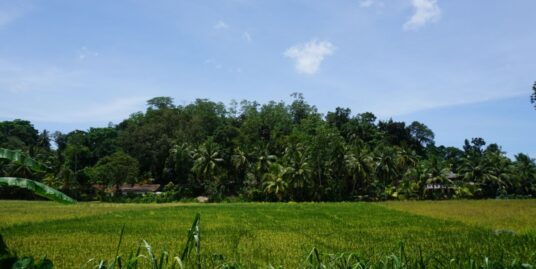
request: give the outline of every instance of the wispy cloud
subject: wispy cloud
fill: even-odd
[[[236,67],[226,66],[219,62],[213,59],[206,59],[204,62],[205,65],[213,67],[214,69],[223,71],[231,73],[242,73],[243,71],[241,67]]]
[[[79,83],[81,76],[80,72],[72,70],[65,70],[54,66],[36,67],[21,66],[10,62],[4,61],[0,59],[0,92],[6,92],[14,94],[32,92],[48,92],[57,91],[60,89],[66,89],[80,87]]]
[[[415,11],[412,17],[405,23],[403,27],[405,31],[415,30],[422,27],[428,23],[438,21],[441,16],[441,10],[438,5],[438,0],[411,0],[412,5]]]
[[[3,117],[12,118],[22,118],[34,121],[56,123],[104,123],[112,121],[118,122],[126,118],[132,113],[141,109],[149,98],[146,96],[139,96],[137,97],[123,97],[115,99],[111,101],[89,104],[85,103],[76,107],[62,106],[57,109],[54,107],[48,107],[36,108],[32,110],[25,109],[24,111],[10,115],[11,111],[1,111]]]
[[[219,30],[224,30],[229,28],[228,24],[221,20],[217,22],[213,27],[214,29]]]
[[[93,51],[84,46],[77,51],[77,55],[79,60],[84,60],[89,57],[95,57],[99,56],[99,53],[95,51]]]
[[[24,1],[11,1],[13,2],[1,3],[0,4],[0,28],[4,27],[18,19],[24,15],[27,11],[31,9],[31,5],[28,4]]]
[[[384,5],[383,1],[377,0],[360,0],[359,3],[360,6],[366,8],[374,6],[380,6],[380,7]]]
[[[212,59],[206,59],[204,62],[205,65],[208,65],[214,67],[216,69],[222,69],[223,67],[224,66],[220,63]]]
[[[295,62],[295,68],[297,72],[305,74],[315,74],[318,70],[325,57],[334,53],[335,47],[331,42],[327,41],[319,41],[313,40],[306,43],[293,46],[289,48],[284,52],[284,56],[293,59]]]
[[[150,95],[158,95],[145,90],[155,83],[142,79],[134,79],[127,81],[121,78],[103,75],[110,71],[94,72],[78,69],[73,66],[60,66],[35,64],[31,65],[19,64],[0,59],[0,112],[0,118],[5,119],[21,118],[35,121],[57,123],[106,123],[110,121],[118,121],[128,117],[131,113],[143,108],[144,103]],[[117,89],[128,89],[128,91],[121,91]],[[97,91],[106,94],[95,94]],[[24,99],[23,106],[19,101]]]
[[[242,35],[243,39],[247,41],[247,42],[251,42],[252,40],[252,38],[249,32],[245,31]]]
[[[109,120],[117,121],[122,120],[132,113],[136,111],[145,104],[145,103],[150,97],[144,96],[131,97],[123,97],[104,103],[93,104],[87,107],[73,113],[57,115],[52,114],[47,116],[46,120],[53,120],[59,122],[71,122],[75,123],[78,122],[101,121],[111,121]]]
[[[400,95],[393,98],[397,100],[396,104],[391,103],[387,104],[384,102],[375,102],[369,105],[368,110],[372,111],[381,117],[388,117],[404,115],[422,111],[465,105],[481,103],[491,101],[517,97],[527,95],[523,92],[511,92],[509,93],[493,94],[478,96],[474,96],[467,98],[450,98],[446,97],[443,99],[436,97],[431,97],[419,98],[415,96],[409,97]]]

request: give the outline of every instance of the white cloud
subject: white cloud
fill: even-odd
[[[313,40],[306,43],[293,46],[289,48],[285,51],[284,56],[288,57],[295,60],[295,66],[296,70],[300,73],[309,74],[315,74],[318,70],[325,57],[334,53],[335,47],[333,44],[327,41],[319,41]]]
[[[403,26],[404,30],[415,30],[421,27],[430,22],[434,22],[438,21],[441,15],[441,9],[439,8],[437,0],[411,0],[412,5],[416,12],[413,15]]]
[[[249,32],[245,31],[242,36],[244,40],[248,41],[246,42],[251,42],[252,40],[252,38]]]
[[[220,20],[220,21],[217,22],[213,27],[214,29],[219,30],[224,30],[229,28],[229,27],[225,22]]]

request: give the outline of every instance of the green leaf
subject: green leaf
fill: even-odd
[[[28,179],[23,178],[9,177],[0,177],[0,186],[4,186],[17,187],[29,190],[38,195],[45,198],[58,202],[66,204],[73,204],[77,201],[63,193],[42,183]]]
[[[0,159],[6,159],[10,161],[18,162],[26,166],[35,171],[36,171],[40,172],[49,170],[49,168],[42,164],[34,160],[20,151],[21,150],[11,150],[3,148],[0,148]]]
[[[19,259],[14,265],[13,263],[12,269],[29,269],[34,267],[34,259],[31,257],[25,257],[21,259]]]

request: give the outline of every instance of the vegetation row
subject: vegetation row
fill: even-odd
[[[19,162],[0,161],[0,175],[34,179],[58,189],[78,200],[118,200],[119,186],[126,183],[153,183],[165,186],[163,195],[145,197],[145,201],[171,201],[204,195],[215,201],[233,197],[243,200],[266,201],[326,201],[404,199],[488,198],[502,197],[532,197],[536,195],[536,163],[530,156],[520,153],[509,159],[498,144],[489,144],[482,138],[466,139],[461,148],[436,145],[433,131],[421,122],[404,123],[392,120],[379,120],[371,113],[352,114],[349,108],[338,108],[325,114],[319,113],[315,106],[308,104],[300,94],[293,94],[294,100],[289,104],[274,101],[263,104],[249,101],[233,102],[228,106],[201,98],[188,105],[175,105],[170,97],[157,97],[147,101],[147,111],[133,113],[129,118],[107,127],[61,133],[38,132],[28,120],[0,121],[0,147],[20,150],[49,167],[47,171],[35,171]],[[0,197],[24,198],[30,194],[14,189],[0,188]]]

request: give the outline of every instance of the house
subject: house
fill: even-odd
[[[160,194],[159,190],[161,189],[161,185],[159,184],[124,184],[119,187],[119,192],[124,195],[129,194],[133,194],[144,195],[148,193],[151,193]],[[93,185],[94,189],[105,192],[112,193],[115,191],[115,186],[107,186],[98,184],[94,184],[96,185]]]
[[[450,190],[455,188],[453,186],[445,185],[441,183],[430,183],[426,185],[425,188],[427,191],[442,190]],[[460,176],[456,174],[451,171],[447,176],[447,179],[452,182],[453,181],[459,179]]]
[[[159,184],[131,184],[133,185],[127,184],[125,184],[120,187],[121,194],[139,194],[144,195],[148,193],[151,193],[160,194],[159,189],[160,191],[161,185]]]

